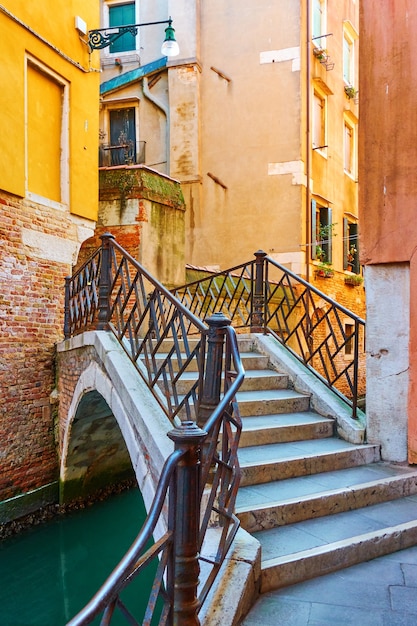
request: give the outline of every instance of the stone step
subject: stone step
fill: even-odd
[[[308,395],[299,393],[290,389],[272,389],[274,390],[254,391],[238,391],[236,397],[239,407],[240,417],[249,416],[268,415],[282,413],[301,412],[309,410],[310,406],[310,398]]]
[[[311,411],[300,412],[242,417],[242,431],[239,445],[241,448],[245,447],[297,441],[315,439],[333,436],[335,423],[333,419],[323,417]]]
[[[263,593],[345,568],[349,566],[406,548],[417,543],[417,494],[408,497],[373,505],[356,510],[304,521],[285,526],[259,532],[253,534],[261,543],[262,548],[261,579],[261,593]]]
[[[237,499],[236,512],[243,528],[251,533],[297,522],[337,513],[417,494],[417,471],[410,468],[395,466],[380,462],[368,465],[341,470],[240,488]]]
[[[260,446],[241,447],[238,452],[241,469],[241,486],[251,485],[286,479],[298,476],[302,476],[367,464],[379,461],[380,457],[379,446],[370,444],[362,445],[355,445],[334,437],[321,439],[286,443],[279,443]]]
[[[252,370],[267,370],[269,361],[268,356],[253,352],[241,352],[240,354],[245,371]],[[155,356],[155,363],[160,366],[165,362],[169,354],[169,351],[165,352],[159,351]],[[177,355],[174,352],[171,356],[169,361],[172,366],[173,371],[177,372],[179,368]],[[186,370],[190,372],[197,371],[197,359],[193,358],[187,366]],[[187,356],[185,352],[180,352],[180,359],[182,366],[187,360]],[[270,370],[271,373],[276,373],[272,370]]]
[[[240,388],[241,391],[256,391],[276,389],[285,389],[288,385],[288,375],[278,373],[271,370],[246,370],[244,380]],[[196,371],[188,371],[183,373],[180,379],[177,383],[177,393],[181,394],[185,394],[197,380],[198,375]]]
[[[242,335],[237,336],[239,352],[241,353],[250,352],[254,352],[253,348],[254,340],[250,336]],[[161,352],[168,353],[172,348],[175,342],[171,339],[164,339],[159,346],[158,350]],[[200,341],[200,338],[196,336],[197,337],[187,337],[187,344],[191,350],[195,348]],[[184,343],[183,339],[178,339],[177,344],[182,352],[183,351]],[[157,343],[154,338],[151,342],[155,347]],[[257,351],[255,354],[259,354]]]

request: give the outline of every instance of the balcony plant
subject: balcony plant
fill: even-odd
[[[313,49],[313,53],[316,58],[321,62],[325,62],[328,58],[329,55],[328,54],[327,50],[323,48],[318,47]]]
[[[345,277],[344,281],[346,285],[355,286],[360,286],[363,282],[363,278],[362,276],[358,274],[353,274],[355,275],[347,276]]]
[[[356,96],[358,92],[352,85],[345,85],[344,88],[345,93],[347,98],[350,99],[354,99]]]
[[[355,260],[355,256],[357,252],[356,246],[352,245],[351,246],[348,251],[347,256],[347,269],[352,272]]]
[[[334,271],[331,263],[323,261],[319,263],[315,272],[316,277],[323,278],[329,278],[333,277],[334,273]]]

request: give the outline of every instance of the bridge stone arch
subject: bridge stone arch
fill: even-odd
[[[61,501],[67,501],[87,491],[124,478],[133,470],[147,510],[152,502],[159,476],[165,459],[173,449],[172,441],[166,436],[172,426],[125,353],[112,334],[104,331],[90,331],[64,341],[57,346],[57,379],[59,396],[58,431],[60,467]]]

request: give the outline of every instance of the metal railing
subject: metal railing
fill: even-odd
[[[358,417],[358,401],[365,391],[365,321],[268,256],[262,251],[257,251],[253,260],[224,271],[215,273],[205,272],[205,277],[172,291],[195,316],[202,318],[220,311],[230,318],[234,327],[273,335],[320,379],[351,407],[353,418]]]
[[[142,164],[146,162],[146,141],[130,141],[118,143],[114,145],[103,143],[99,145],[99,167],[107,167],[123,165],[127,165]]]
[[[227,318],[219,311],[203,322],[190,312],[115,241],[111,234],[102,236],[102,246],[66,283],[64,332],[66,338],[89,329],[109,330],[113,332],[174,426],[168,435],[173,441],[175,449],[165,463],[153,503],[141,532],[123,559],[87,606],[68,623],[72,626],[88,625],[97,615],[102,615],[101,624],[110,624],[114,614],[122,614],[128,624],[199,624],[198,612],[215,579],[239,526],[234,510],[240,475],[237,453],[241,429],[241,422],[235,397],[244,377],[235,332]],[[145,615],[137,617],[121,596],[126,586],[133,584],[139,573],[153,561],[157,563],[153,585]],[[166,523],[166,532],[147,550],[146,546],[162,516]],[[206,550],[207,532],[210,526],[217,526],[216,541]]]

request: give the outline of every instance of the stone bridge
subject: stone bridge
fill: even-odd
[[[62,342],[57,346],[57,376],[59,397],[58,422],[58,432],[60,467],[60,499],[62,503],[87,495],[102,487],[117,483],[135,475],[147,509],[149,510],[164,461],[173,449],[173,443],[166,435],[172,425],[112,333],[104,331],[89,331]]]

